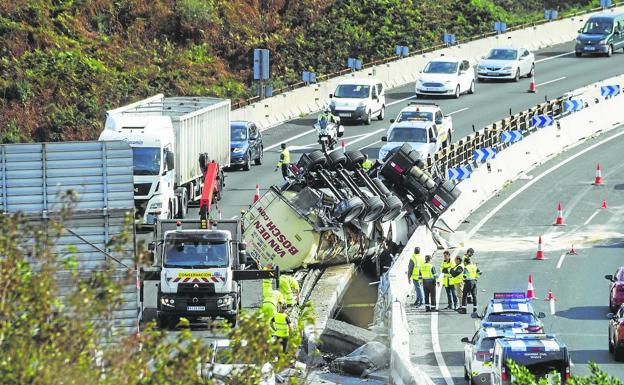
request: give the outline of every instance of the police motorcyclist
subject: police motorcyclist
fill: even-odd
[[[325,128],[326,124],[332,123],[337,124],[339,123],[339,119],[331,113],[331,108],[327,105],[318,117],[318,122],[321,126],[321,128]]]

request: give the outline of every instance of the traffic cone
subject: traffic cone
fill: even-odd
[[[601,207],[603,209],[607,209],[608,207],[607,208],[607,203],[606,198],[604,199],[603,200]]]
[[[529,299],[537,299],[534,292],[533,281],[532,275],[529,275],[526,297]]]
[[[538,249],[536,255],[535,260],[544,260],[544,253],[542,249],[542,240],[541,236],[539,236],[538,241]]]
[[[535,78],[534,74],[532,74],[531,80],[528,92],[531,93],[536,93],[536,89]]]
[[[253,202],[251,203],[256,203],[260,198],[259,186],[260,185],[256,184],[256,188],[255,193],[253,197]]]
[[[594,185],[602,185],[603,183],[602,177],[601,174],[600,164],[597,164],[596,168]]]
[[[344,140],[341,140],[341,145],[343,153],[343,154],[346,153],[346,145]]]
[[[572,245],[571,249],[566,253],[569,255],[577,255],[577,253],[574,247],[574,245]]]
[[[555,222],[554,225],[559,226],[563,226],[564,224],[564,220],[562,214],[562,206],[560,202],[559,201],[557,208],[558,214]]]
[[[554,297],[551,289],[549,289],[547,297],[545,300],[546,301],[556,301],[556,298]]]

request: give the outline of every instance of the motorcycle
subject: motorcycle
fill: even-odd
[[[318,134],[318,142],[321,146],[322,151],[326,153],[329,148],[330,151],[334,149],[338,143],[338,138],[342,137],[344,133],[344,126],[340,125],[340,120],[336,117],[333,118],[337,120],[335,122],[328,120],[321,121],[320,119],[313,126],[316,130]]]

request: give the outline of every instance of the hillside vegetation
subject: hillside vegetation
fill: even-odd
[[[544,7],[566,10],[597,6],[597,0],[248,0],[0,0],[0,142],[82,140],[96,138],[103,125],[103,114],[107,109],[160,92],[170,95],[210,95],[240,99],[253,95],[250,70],[253,48],[264,47],[271,50],[271,76],[274,87],[297,82],[303,69],[314,70],[318,74],[329,73],[344,68],[347,57],[357,57],[367,61],[392,55],[396,44],[408,45],[412,50],[440,43],[444,31],[455,33],[459,39],[491,30],[494,20],[503,20],[509,25],[532,20],[540,20]]]

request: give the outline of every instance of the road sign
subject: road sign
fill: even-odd
[[[347,66],[353,70],[359,70],[362,68],[362,64],[361,60],[353,58],[348,58],[347,62]]]
[[[302,74],[302,78],[303,82],[308,83],[315,83],[316,81],[316,73],[307,71],[303,71]]]
[[[554,121],[554,119],[552,115],[537,115],[532,117],[531,122],[531,126],[540,128],[553,125]]]
[[[544,18],[547,20],[553,20],[557,19],[558,15],[558,12],[555,10],[550,9],[546,9],[545,11],[544,9]]]
[[[254,67],[253,65],[254,80],[269,80],[269,49],[254,49]]]
[[[494,26],[494,30],[497,32],[501,33],[506,31],[506,23],[499,21],[495,21]]]
[[[444,33],[444,35],[443,40],[445,44],[451,45],[455,44],[456,40],[456,38],[454,34]]]
[[[474,150],[473,155],[473,160],[476,162],[484,162],[489,160],[495,158],[496,153],[497,149],[494,147],[489,147],[485,148],[479,149]]]
[[[523,139],[523,135],[522,131],[518,130],[510,130],[508,131],[503,131],[501,134],[501,142],[504,143],[514,143],[522,140]]]
[[[620,94],[620,85],[608,85],[606,86],[602,86],[601,89],[601,96],[603,97],[607,97],[616,96]]]
[[[572,100],[568,100],[564,101],[564,111],[567,112],[576,112],[581,110],[584,108],[584,104],[583,100],[579,99],[570,99]]]
[[[448,179],[451,180],[463,180],[469,178],[472,172],[472,168],[469,164],[465,166],[461,166],[448,169]]]
[[[610,0],[601,0],[600,3],[601,8],[607,8],[612,6],[612,1]]]

